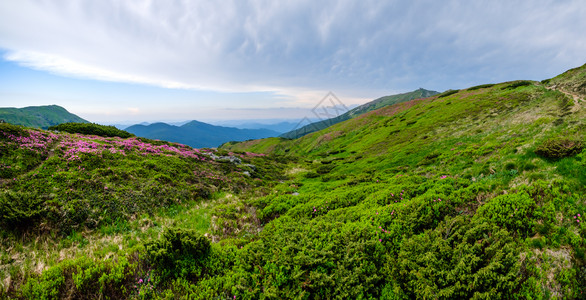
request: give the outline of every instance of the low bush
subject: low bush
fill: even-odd
[[[94,135],[106,137],[115,137],[128,138],[134,136],[134,135],[126,131],[120,130],[113,126],[109,126],[101,125],[93,123],[65,123],[53,126],[52,126],[47,129],[66,132],[71,133],[77,133],[89,135]]]
[[[441,98],[449,96],[459,92],[459,90],[448,90],[438,95],[438,98]]]
[[[560,158],[573,156],[579,153],[583,150],[584,146],[582,142],[573,140],[565,139],[556,140],[558,139],[551,139],[553,140],[548,140],[536,148],[535,153],[538,155],[547,158],[552,158],[556,159]]]
[[[197,279],[203,276],[202,267],[211,249],[210,241],[206,238],[197,234],[195,231],[186,229],[166,229],[161,239],[155,241],[149,242],[145,245],[147,255],[153,265],[159,273],[160,278],[163,280],[171,278],[184,278]]]
[[[319,166],[316,171],[319,174],[326,174],[331,172],[335,167],[335,165],[321,165],[323,166]]]
[[[22,126],[14,125],[7,123],[0,123],[0,140],[2,140],[7,139],[9,135],[19,136],[23,136],[28,137],[29,135],[28,133]]]
[[[9,191],[0,194],[0,225],[5,226],[3,227],[14,229],[23,228],[35,224],[44,215],[45,211],[43,206],[44,200],[36,195],[37,194]]]
[[[513,89],[524,86],[528,86],[534,84],[530,81],[516,81],[518,82],[514,82],[502,88],[503,90],[508,89]]]
[[[489,88],[495,85],[496,84],[481,84],[483,85],[479,85],[468,88],[467,90],[471,91],[485,88]]]
[[[534,231],[534,227],[541,219],[541,210],[537,205],[534,199],[524,192],[513,194],[507,194],[496,197],[478,209],[477,216],[488,219],[492,223],[506,229],[511,232],[516,232],[522,235],[526,235],[530,234]]]

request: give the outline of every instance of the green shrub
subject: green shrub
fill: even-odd
[[[92,123],[62,123],[64,124],[55,125],[48,128],[50,130],[62,131],[72,133],[77,133],[89,135],[94,135],[106,137],[115,137],[128,138],[134,136],[134,135],[126,131],[120,130],[113,126],[109,126]]]
[[[74,260],[66,260],[50,268],[40,276],[31,278],[22,288],[22,297],[28,299],[67,299],[71,298],[86,299],[94,299],[98,298],[113,299],[128,298],[128,288],[132,280],[132,273],[136,266],[130,263],[126,257],[120,257],[115,260],[103,261],[97,261],[83,256]]]
[[[552,139],[553,140],[548,140],[536,148],[535,153],[538,155],[547,158],[552,158],[556,159],[560,158],[573,156],[579,153],[583,150],[584,146],[582,142],[573,140],[565,139],[558,140]]]
[[[487,203],[478,209],[477,216],[484,217],[499,226],[505,228],[509,231],[524,234],[530,233],[533,229],[534,225],[537,224],[540,216],[537,205],[534,199],[530,197],[528,193],[523,192],[519,193],[501,195],[492,199]]]
[[[467,90],[471,91],[485,88],[489,88],[495,85],[496,84],[481,84],[483,85],[479,85],[468,88]]]
[[[307,178],[315,178],[320,177],[318,176],[320,175],[315,172],[308,172],[304,174],[304,177]]]
[[[46,213],[43,206],[44,200],[37,195],[32,193],[8,191],[0,194],[0,225],[6,228],[14,229],[18,228],[22,229],[30,227],[36,224],[36,222]]]
[[[468,219],[458,217],[453,219],[448,218],[435,229],[420,235],[414,235],[403,242],[396,262],[390,258],[388,262],[393,280],[397,281],[396,293],[404,295],[395,299],[497,299],[506,298],[513,294],[518,285],[526,279],[520,273],[518,259],[518,251],[514,240],[508,232],[485,222],[472,222]]]
[[[0,140],[2,140],[6,139],[8,135],[21,136],[29,137],[28,136],[30,135],[28,133],[22,126],[14,125],[7,123],[0,123]]]
[[[534,84],[530,81],[526,81],[525,80],[521,81],[517,81],[506,86],[502,88],[503,90],[506,89],[513,89],[524,86],[528,86]]]
[[[319,174],[326,174],[331,172],[335,167],[335,165],[322,165],[318,167],[316,171]]]
[[[194,230],[172,228],[165,230],[161,239],[146,243],[145,246],[147,255],[150,260],[159,273],[162,280],[170,278],[191,278],[196,279],[200,278],[204,275],[202,267],[211,249],[210,241],[206,238],[197,234]]]
[[[513,170],[517,168],[514,162],[509,162],[505,164],[505,170],[509,171],[512,170]]]
[[[459,92],[459,90],[448,90],[438,95],[438,98],[441,98],[449,96]]]

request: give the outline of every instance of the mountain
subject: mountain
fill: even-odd
[[[168,141],[185,144],[195,148],[212,147],[216,147],[228,141],[242,141],[250,139],[255,139],[269,137],[278,135],[277,132],[265,129],[241,129],[229,127],[217,126],[197,121],[192,121],[180,126],[171,125],[164,123],[156,123],[148,125],[134,125],[126,128],[127,131],[138,136],[154,139],[158,139]]]
[[[268,123],[253,122],[249,122],[241,123],[233,125],[233,127],[244,129],[264,129],[271,130],[277,132],[281,134],[289,131],[297,125],[299,121],[293,122],[284,121],[284,122],[273,123],[267,124]]]
[[[24,128],[0,123],[0,299],[99,298],[122,299],[132,298],[263,299],[583,299],[586,291],[586,99],[582,87],[586,82],[586,65],[542,82],[522,80],[477,86],[382,107],[294,140],[277,137],[225,144],[217,149],[197,149],[174,143],[135,137],[101,137]],[[165,132],[169,125],[153,124]]]
[[[35,106],[20,108],[0,108],[0,119],[12,124],[46,129],[50,126],[71,122],[82,123],[87,123],[89,122],[75,115],[70,113],[62,107],[55,105],[50,105],[46,106]]]
[[[332,118],[312,123],[290,131],[280,135],[280,137],[290,139],[298,138],[310,133],[321,130],[333,125],[350,119],[365,113],[390,105],[419,98],[424,98],[438,94],[439,92],[427,90],[421,88],[411,92],[400,94],[382,97],[352,109],[345,113]]]

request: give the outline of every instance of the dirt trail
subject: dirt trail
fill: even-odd
[[[550,90],[554,90],[562,93],[573,99],[574,103],[574,107],[572,108],[572,112],[574,112],[578,110],[582,107],[581,102],[585,100],[582,96],[565,90],[555,87],[557,86],[549,87],[546,86],[545,88]]]

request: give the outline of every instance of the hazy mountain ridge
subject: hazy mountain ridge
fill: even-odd
[[[134,125],[126,128],[125,130],[135,135],[152,139],[157,139],[180,143],[196,148],[211,147],[216,147],[228,141],[242,141],[250,139],[254,139],[277,136],[277,132],[265,129],[241,129],[230,127],[217,126],[193,120],[183,125],[179,126],[170,125],[165,123],[156,123],[148,125]]]
[[[277,132],[281,134],[287,132],[291,130],[298,124],[300,120],[296,120],[294,121],[281,121],[269,123],[256,121],[245,121],[237,122],[235,121],[231,122],[229,121],[223,122],[227,124],[220,124],[217,126],[233,127],[241,129],[264,129],[271,130]]]
[[[57,105],[49,105],[45,106],[35,106],[20,108],[0,108],[0,119],[12,124],[45,129],[51,126],[69,122],[88,123],[88,121],[81,118],[74,114],[70,113],[64,108]]]

